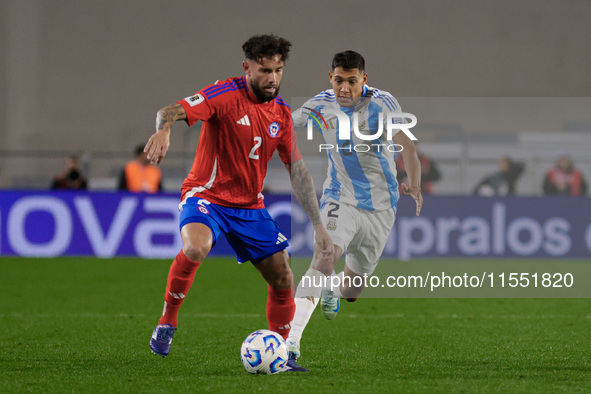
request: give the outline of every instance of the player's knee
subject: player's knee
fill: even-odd
[[[332,274],[337,263],[340,258],[335,258],[328,260],[323,259],[318,255],[314,255],[312,262],[311,267],[319,271],[328,276]]]
[[[192,243],[185,243],[183,246],[183,252],[189,259],[193,261],[202,262],[205,258],[209,252],[211,248],[209,245],[196,245]]]
[[[274,281],[275,282],[269,285],[274,288],[283,289],[287,289],[292,287],[293,281],[292,271],[291,271],[288,266],[287,269],[280,272],[279,272]]]
[[[287,289],[293,287],[293,277],[291,269],[288,264],[283,265],[277,265],[273,267],[272,274],[266,277],[269,285],[274,288],[281,289]]]
[[[287,251],[284,250],[254,264],[257,269],[272,288],[281,289],[293,288],[293,277],[289,262]]]
[[[334,265],[330,262],[322,261],[313,261],[311,267],[312,268],[328,276],[331,275],[334,269]]]

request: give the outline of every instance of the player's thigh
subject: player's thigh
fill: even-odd
[[[197,222],[192,222],[184,225],[181,230],[181,236],[183,243],[183,252],[190,260],[202,262],[210,251],[213,245],[213,235],[210,227],[203,223]]]
[[[220,225],[218,223],[222,222],[219,217],[215,206],[204,200],[196,197],[192,197],[187,199],[182,206],[180,217],[180,224],[181,236],[183,243],[183,251],[188,258],[195,261],[203,261],[215,243],[221,231]]]
[[[359,275],[371,275],[377,266],[379,260],[387,242],[395,220],[395,215],[393,210],[380,211],[380,212],[360,210],[358,218],[361,227],[349,245],[345,261],[350,270]]]
[[[225,234],[228,242],[236,253],[238,263],[251,261],[254,265],[286,249],[289,245],[286,236],[281,233],[277,223],[270,215],[266,209],[234,209],[226,208],[228,215],[224,218],[227,224],[228,230]]]
[[[286,249],[277,252],[266,258],[253,264],[267,282],[272,288],[283,289],[287,289],[293,287],[293,278],[291,269],[289,263],[289,257]]]
[[[341,253],[337,256],[335,253],[335,263],[339,260],[343,252],[347,249],[349,244],[354,237],[358,230],[358,222],[356,215],[358,214],[356,208],[348,204],[342,203],[330,198],[323,204],[320,212],[321,218],[327,232],[333,241],[334,245],[340,247]]]

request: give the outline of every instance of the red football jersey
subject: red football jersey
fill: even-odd
[[[264,207],[262,191],[269,161],[276,149],[283,163],[292,163],[302,159],[301,154],[297,146],[289,107],[279,96],[267,103],[260,103],[248,89],[245,76],[220,81],[201,90],[196,95],[177,101],[186,111],[187,117],[186,121],[189,127],[199,120],[203,121],[199,142],[192,168],[182,186],[182,200],[192,196],[197,196],[217,204],[230,207],[259,209]]]

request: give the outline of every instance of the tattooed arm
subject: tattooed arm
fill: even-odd
[[[183,107],[177,103],[166,106],[158,111],[156,121],[156,132],[151,136],[144,149],[147,154],[148,159],[150,159],[152,164],[159,164],[165,156],[170,144],[170,136],[171,128],[177,120],[182,120],[186,119],[186,113]]]
[[[317,198],[311,176],[302,159],[291,164],[284,164],[290,174],[292,187],[297,199],[314,226],[315,232],[315,241],[319,252],[323,254],[323,258],[330,259],[334,253],[333,243],[332,240],[326,231],[321,220]]]

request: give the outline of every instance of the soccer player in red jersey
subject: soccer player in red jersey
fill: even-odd
[[[177,313],[193,281],[197,269],[211,249],[220,233],[224,233],[235,251],[239,262],[251,261],[268,283],[267,319],[270,329],[287,337],[295,309],[292,292],[293,280],[286,249],[288,242],[264,207],[262,189],[269,161],[276,150],[291,176],[291,181],[296,197],[314,225],[317,248],[329,258],[334,253],[333,244],[322,224],[316,195],[311,178],[297,146],[289,107],[278,94],[284,66],[292,43],[270,34],[251,37],[242,47],[246,58],[243,62],[244,76],[226,80],[207,87],[195,94],[159,110],[156,121],[156,130],[144,148],[153,164],[161,163],[169,147],[171,129],[176,120],[185,120],[190,126],[199,120],[204,121],[193,166],[182,187],[180,227],[183,247],[173,262],[168,277],[163,313],[153,334],[150,345],[154,353],[165,356],[169,353],[171,340],[177,325]],[[293,361],[291,370],[299,370]]]

